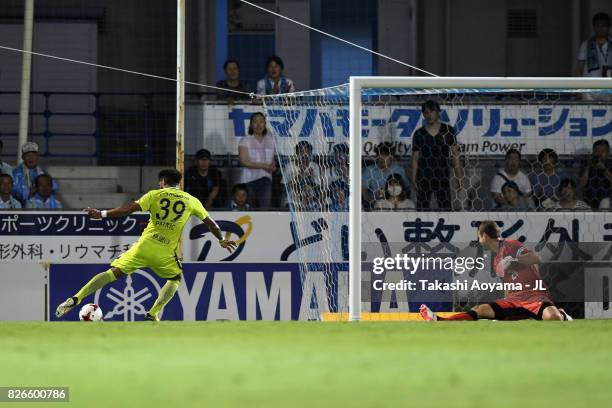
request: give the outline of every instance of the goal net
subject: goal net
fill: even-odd
[[[439,312],[459,311],[503,296],[503,291],[493,286],[499,280],[492,268],[492,256],[479,246],[476,233],[481,220],[496,220],[503,238],[517,239],[542,254],[541,274],[560,288],[580,283],[588,286],[582,263],[581,273],[563,274],[561,266],[586,260],[562,257],[549,246],[553,243],[578,242],[584,254],[603,251],[601,245],[595,250],[587,245],[608,242],[606,218],[610,203],[608,142],[612,135],[612,79],[594,79],[352,78],[352,84],[312,91],[263,98],[268,128],[273,134],[284,187],[283,203],[292,215],[291,229],[296,249],[293,260],[301,266],[303,319],[340,318],[373,318],[410,319],[423,302]],[[584,313],[584,299],[562,293],[556,299],[582,305],[574,313]],[[456,287],[426,285],[460,282]],[[378,265],[387,258],[388,265]],[[596,257],[589,261],[605,261]]]

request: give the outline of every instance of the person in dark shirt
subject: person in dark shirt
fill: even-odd
[[[612,191],[612,163],[609,158],[610,149],[608,140],[597,140],[593,145],[593,149],[592,154],[587,163],[585,163],[580,174],[580,184],[583,189],[583,199],[593,208],[599,208],[600,202],[603,198],[609,197]]]
[[[463,176],[463,169],[460,162],[460,150],[456,137],[456,133],[453,127],[440,121],[440,105],[431,99],[422,104],[422,112],[427,124],[414,132],[412,148],[411,173],[412,184],[417,192],[417,209],[426,210],[430,208],[430,198],[433,193],[436,198],[439,210],[451,210],[451,200],[450,169],[452,165],[458,180],[460,189]]]
[[[196,152],[196,164],[188,169],[185,175],[185,190],[190,194],[199,199],[206,208],[212,208],[214,200],[217,198],[220,190],[221,179],[220,172],[211,165],[211,153],[205,149],[201,149]]]
[[[230,91],[237,91],[246,93],[250,92],[245,82],[240,80],[240,69],[238,61],[230,59],[224,62],[224,71],[227,78],[217,82],[216,86],[220,88],[226,89],[229,91],[217,90],[216,99],[231,102],[235,100],[248,100],[250,96],[242,93],[232,92]]]

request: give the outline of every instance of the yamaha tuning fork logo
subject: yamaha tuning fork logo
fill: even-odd
[[[129,321],[143,320],[146,313],[153,304],[161,289],[160,285],[155,278],[148,273],[140,270],[136,270],[125,278],[118,281],[99,290],[95,293],[94,302],[99,305],[104,312],[104,320]],[[157,315],[161,318],[163,315],[163,311]]]

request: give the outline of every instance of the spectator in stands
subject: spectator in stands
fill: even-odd
[[[236,100],[244,100],[249,99],[249,95],[245,95],[244,93],[249,93],[250,91],[247,86],[246,82],[240,80],[240,69],[238,61],[230,59],[224,62],[224,70],[226,78],[217,82],[216,86],[220,88],[226,89],[229,91],[217,90],[216,99],[219,100],[227,100],[228,102],[232,102]],[[243,93],[231,92],[232,91],[244,92]]]
[[[527,176],[520,170],[521,154],[517,149],[510,149],[505,155],[504,169],[497,172],[492,181],[490,188],[491,195],[498,207],[507,204],[507,203],[502,193],[502,186],[509,181],[513,181],[518,186],[520,194],[525,197],[531,196],[532,192],[532,186]]]
[[[33,209],[49,209],[53,210],[58,209],[62,209],[62,204],[56,197],[52,190],[53,181],[50,175],[46,174],[41,174],[35,178],[36,192],[27,202],[26,208]]]
[[[348,176],[349,172],[348,160],[349,156],[349,149],[347,143],[338,143],[333,146],[329,155],[320,161],[321,171],[321,192],[327,196],[327,203],[331,208],[338,204],[334,196],[337,192],[340,181],[344,185],[348,186],[349,180]],[[349,196],[347,192],[346,198]]]
[[[388,142],[382,142],[374,150],[376,157],[376,163],[363,169],[362,176],[362,197],[365,202],[366,209],[373,207],[376,200],[385,198],[385,188],[388,178],[393,175],[399,175],[403,180],[407,180],[405,171],[403,167],[394,161],[392,144]]]
[[[558,203],[556,203],[554,209],[559,210],[591,210],[591,208],[588,204],[581,200],[578,200],[576,196],[576,183],[572,179],[566,178],[560,182],[558,195],[560,199]]]
[[[612,38],[610,35],[611,17],[606,13],[596,13],[592,19],[594,35],[580,45],[577,58],[578,61],[576,75],[587,77],[612,77]]]
[[[349,198],[349,187],[348,183],[341,179],[338,179],[329,184],[329,211],[336,212],[348,211],[349,209],[348,196]]]
[[[320,188],[308,181],[301,184],[300,187],[295,189],[293,194],[289,203],[289,208],[293,211],[321,211]]]
[[[460,160],[460,148],[456,138],[456,133],[453,127],[440,121],[440,105],[435,101],[429,100],[422,104],[421,110],[427,124],[415,131],[413,138],[411,166],[411,180],[417,194],[417,207],[421,210],[430,209],[430,200],[433,193],[436,198],[439,210],[451,210],[451,188],[450,179],[452,166],[459,183],[458,188],[461,188],[461,182],[463,178],[463,170]]]
[[[405,186],[403,178],[398,174],[393,174],[387,178],[386,185],[385,184],[384,198],[376,201],[374,208],[377,210],[395,211],[402,210],[410,210],[415,209],[415,205],[409,198],[410,192]]]
[[[313,161],[313,146],[307,141],[304,140],[297,143],[295,149],[295,158],[285,168],[285,177],[287,181],[290,181],[299,178],[310,178],[315,185],[320,185],[321,177],[319,166]]]
[[[602,138],[594,143],[592,149],[592,154],[588,162],[584,164],[580,173],[580,184],[583,189],[584,200],[593,208],[598,208],[602,199],[609,197],[612,191],[612,163],[609,157],[609,142]]]
[[[320,189],[321,185],[321,174],[319,166],[313,160],[313,146],[307,141],[301,141],[296,144],[295,151],[295,157],[285,166],[285,170],[283,176],[283,184],[288,187],[283,189],[285,197],[287,193],[287,188],[289,189],[289,194],[293,194],[295,189],[300,189],[302,184],[306,182],[310,183]],[[284,203],[288,202],[286,196],[282,201]]]
[[[0,174],[0,209],[21,209],[22,207],[21,203],[13,197],[11,193],[13,189],[13,180],[10,174],[3,173],[5,174]]]
[[[22,146],[22,163],[15,167],[12,174],[14,183],[13,196],[19,200],[24,204],[36,191],[36,186],[35,181],[39,175],[48,174],[45,170],[39,166],[39,146],[34,142],[28,142]],[[52,190],[57,191],[57,184],[53,181]]]
[[[12,175],[13,168],[9,164],[5,162],[0,159],[0,174],[5,174]],[[0,156],[2,155],[3,147],[3,143],[0,139]]]
[[[262,95],[281,94],[295,92],[295,87],[293,81],[287,77],[283,76],[284,64],[281,58],[277,56],[271,56],[266,60],[265,68],[267,73],[265,77],[258,81],[257,86],[257,94]]]
[[[324,177],[331,183],[337,180],[341,180],[348,184],[349,176],[349,146],[345,143],[337,143],[332,148],[330,162],[325,166],[327,167],[326,172],[327,173]]]
[[[196,161],[195,165],[191,167],[186,171],[185,178],[185,188],[188,193],[199,199],[206,208],[212,208],[214,203],[220,192],[221,176],[220,172],[215,168],[211,166],[211,161],[212,157],[209,151],[205,149],[201,149],[196,152],[195,157]]]
[[[250,211],[250,206],[248,203],[248,189],[246,184],[235,184],[232,189],[232,198],[229,205],[229,209],[232,211]]]
[[[531,209],[530,205],[528,201],[521,193],[519,186],[513,181],[507,181],[502,187],[501,189],[504,200],[504,204],[498,208],[501,211],[525,211]]]
[[[562,171],[557,171],[558,161],[558,155],[553,149],[547,148],[541,151],[538,155],[538,161],[541,166],[541,171],[536,174],[532,173],[530,179],[532,185],[533,197],[536,208],[541,209],[546,209],[554,207],[558,201],[557,193],[561,182],[566,177]]]
[[[250,204],[252,208],[267,209],[270,207],[272,186],[272,175],[277,169],[275,161],[274,141],[267,133],[265,116],[261,113],[257,112],[251,115],[248,131],[248,135],[241,140],[239,144],[239,158],[242,168],[239,182],[247,185]]]

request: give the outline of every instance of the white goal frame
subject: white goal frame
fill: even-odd
[[[350,191],[349,204],[349,321],[359,321],[361,317],[361,178],[361,122],[362,118],[361,99],[362,90],[368,88],[457,89],[573,89],[612,89],[612,78],[588,78],[518,77],[514,78],[502,77],[381,77],[351,76],[349,84],[349,106],[350,140],[349,172],[350,176],[349,187]]]

